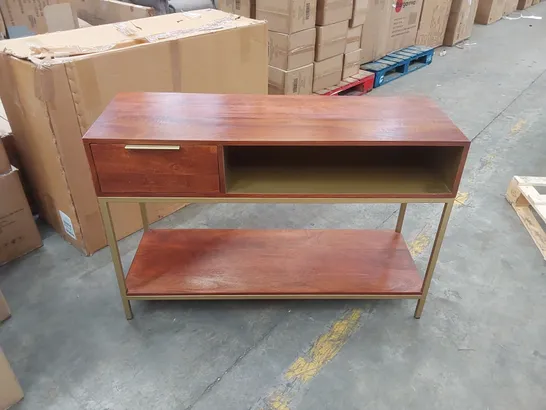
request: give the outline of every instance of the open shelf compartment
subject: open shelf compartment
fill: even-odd
[[[464,148],[460,146],[224,146],[225,181],[227,194],[251,195],[256,194],[321,195],[406,196],[453,196],[453,189]]]
[[[421,293],[422,279],[418,273],[402,235],[393,231],[371,230],[152,230],[145,232],[126,279],[127,296],[170,296],[195,295],[257,297],[287,295],[311,296],[322,295],[369,295],[389,297],[418,297]]]

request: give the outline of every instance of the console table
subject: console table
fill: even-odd
[[[130,93],[117,95],[83,138],[110,248],[126,318],[132,319],[130,300],[175,299],[417,299],[415,319],[421,316],[470,144],[461,131],[429,99],[417,97],[345,97],[226,95],[158,93]],[[296,203],[401,203],[395,230],[341,230],[149,229],[145,203],[166,201],[198,203],[243,202]],[[419,274],[401,233],[407,203],[444,203],[443,211],[427,268],[423,277]],[[109,207],[112,202],[135,202],[139,204],[145,232],[126,276],[123,270]]]

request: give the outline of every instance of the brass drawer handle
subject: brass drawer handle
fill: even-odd
[[[180,150],[180,146],[178,145],[125,145],[125,149],[128,150]]]

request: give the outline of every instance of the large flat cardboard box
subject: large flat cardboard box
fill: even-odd
[[[31,182],[38,204],[40,215],[71,243],[89,255],[106,245],[98,204],[81,138],[115,95],[120,92],[164,92],[266,94],[268,81],[267,27],[265,22],[208,9],[183,13],[178,13],[142,19],[135,21],[46,34],[33,38],[33,45],[24,39],[7,40],[0,45],[0,92],[23,166]],[[138,204],[119,204],[111,205],[117,236],[121,238],[141,228]],[[149,217],[154,221],[178,209],[179,205],[149,204]],[[50,59],[53,55],[60,53],[65,57]]]
[[[342,75],[342,79],[353,76],[359,72],[361,50],[357,48],[357,50],[344,54],[344,59]]]
[[[328,25],[316,27],[317,34],[316,35],[316,46],[315,61],[321,61],[332,57],[344,53],[347,41],[348,27],[348,20]]]
[[[389,20],[392,8],[392,3],[386,0],[370,1],[357,0],[359,3],[362,26],[362,32],[360,48],[361,48],[361,58],[362,62],[369,62],[377,59],[383,57],[381,47],[383,40],[389,29]]]
[[[42,246],[42,241],[33,216],[25,196],[19,177],[17,169],[13,167],[9,173],[0,175],[0,191],[2,195],[0,202],[0,266],[1,266]]]
[[[242,16],[249,18],[256,18],[256,0],[216,0],[216,7],[220,10]]]
[[[352,18],[353,10],[353,0],[317,0],[317,10],[316,25],[327,25],[346,20],[350,20]]]
[[[346,53],[352,52],[356,50],[360,50],[360,46],[362,33],[362,26],[355,26],[357,27],[349,28],[347,36],[347,41],[346,45],[345,52]]]
[[[533,0],[520,0],[518,1],[517,10],[523,10],[529,7],[533,4]]]
[[[7,303],[7,302],[2,293],[0,289],[0,322],[2,322],[6,320],[11,316],[11,312]]]
[[[504,15],[507,15],[515,11],[516,11],[518,4],[518,0],[506,0],[505,4]]]
[[[8,37],[15,38],[30,36],[37,34],[66,29],[78,28],[76,12],[71,6],[71,0],[2,0],[0,3],[0,12],[4,20]]]
[[[0,349],[0,409],[4,410],[9,408],[18,402],[23,398],[23,392],[19,383],[14,373],[1,348]]]
[[[479,0],[476,15],[474,22],[478,24],[490,24],[495,22],[501,19],[504,13],[506,0]]]
[[[370,0],[353,0],[353,7],[352,16],[349,23],[349,27],[354,27],[362,25],[366,21],[366,17],[367,11],[369,7]]]
[[[260,20],[266,20],[268,25],[268,29],[272,31],[288,34],[294,33],[311,28],[315,26],[317,0],[256,0],[256,18]]]
[[[287,34],[269,31],[269,65],[275,67],[285,70],[290,70],[308,65],[314,61],[316,32],[315,28],[305,30],[291,34]]]
[[[343,68],[343,61],[344,55],[341,54],[319,62],[314,62],[313,85],[313,92],[316,92],[325,88],[337,85],[341,80]]]
[[[437,47],[443,44],[446,29],[452,2],[452,0],[424,0],[416,39],[416,44],[432,47]]]
[[[478,4],[478,0],[452,0],[451,8],[444,39],[444,45],[452,46],[470,37],[471,35],[473,26]]]
[[[274,67],[269,66],[269,94],[286,95],[307,95],[312,93],[313,75],[313,64],[312,64],[287,71]]]

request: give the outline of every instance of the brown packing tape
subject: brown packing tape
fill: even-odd
[[[87,119],[85,113],[86,107],[98,107],[103,106],[100,88],[96,73],[95,64],[93,59],[83,59],[76,62],[70,62],[65,64],[67,76],[71,87],[72,96],[80,127],[81,137],[86,132],[91,125]],[[85,107],[80,103],[81,99],[81,90],[74,88],[76,84],[86,84],[85,90]]]
[[[181,58],[179,46],[179,42],[176,40],[172,40],[169,44],[171,63],[171,72],[173,88],[174,92],[182,92],[182,81],[181,77],[182,73],[181,66]]]
[[[340,68],[334,68],[336,69],[331,69],[326,71],[320,75],[314,77],[315,79],[319,79],[321,78],[337,72],[341,72],[343,70]]]
[[[356,42],[360,42],[361,38],[361,36],[353,36],[351,37],[347,37],[347,43]]]
[[[345,36],[340,36],[329,40],[318,43],[319,46],[329,45],[339,41],[347,40]]]
[[[34,89],[36,98],[41,101],[45,103],[50,107],[54,109],[55,107],[55,86],[53,77],[52,72],[50,68],[46,66],[36,66],[34,69]]]
[[[290,56],[299,54],[311,51],[315,49],[315,45],[307,45],[305,46],[296,47],[296,48],[292,50],[286,50],[283,48],[276,46],[270,47],[269,49],[270,53],[269,56],[274,57],[290,55]]]

